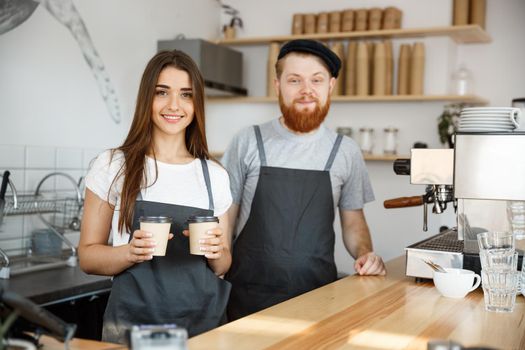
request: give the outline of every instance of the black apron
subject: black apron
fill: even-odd
[[[125,343],[127,329],[136,324],[174,324],[187,329],[189,336],[193,336],[219,326],[225,319],[225,311],[231,286],[228,282],[217,277],[208,265],[205,256],[189,255],[189,239],[180,233],[187,227],[186,222],[190,215],[213,215],[213,200],[210,179],[206,161],[201,159],[209,200],[209,210],[205,209],[162,203],[143,201],[140,192],[134,207],[133,231],[140,227],[139,216],[168,216],[173,218],[170,232],[174,233],[174,237],[168,241],[166,256],[154,256],[152,260],[136,264],[114,277],[111,291],[104,316],[103,340],[116,343]]]
[[[267,166],[263,142],[259,126],[254,126],[261,165],[259,178],[248,220],[234,244],[232,267],[225,278],[233,284],[228,307],[228,317],[231,321],[271,306],[336,280],[337,274],[334,258],[335,233],[333,229],[334,209],[332,190],[329,171],[339,147],[342,137],[338,135],[325,167],[324,171],[281,168]]]

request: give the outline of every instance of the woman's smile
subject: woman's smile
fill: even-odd
[[[178,123],[183,117],[184,119],[184,115],[172,114],[161,114],[162,117],[169,123]]]

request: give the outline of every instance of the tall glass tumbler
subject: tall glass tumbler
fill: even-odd
[[[516,239],[525,239],[525,201],[507,201],[507,211],[508,219],[512,232]]]
[[[498,312],[512,312],[515,306],[516,294],[519,272],[515,271],[487,270],[481,270],[482,284],[484,295],[485,308],[487,311]]]
[[[508,251],[500,252],[493,250],[486,250],[480,251],[480,255],[481,265],[482,269],[490,270],[511,271],[517,271],[518,261],[518,252],[514,251]]]
[[[477,234],[477,239],[480,251],[481,252],[488,251],[492,251],[492,253],[499,252],[503,253],[508,252],[514,252],[515,248],[515,238],[512,232],[507,232],[489,231]]]

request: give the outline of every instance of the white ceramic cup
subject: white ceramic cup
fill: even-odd
[[[446,272],[442,272],[434,271],[433,276],[434,283],[439,292],[445,297],[454,298],[463,298],[470,292],[479,287],[481,280],[480,276],[472,271],[458,268],[445,268]]]

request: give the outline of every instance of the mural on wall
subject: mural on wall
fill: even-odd
[[[50,14],[68,29],[78,44],[86,62],[90,68],[98,85],[99,90],[113,121],[118,124],[121,120],[121,115],[117,96],[103,63],[90,37],[87,29],[79,13],[75,7],[72,0],[0,0],[0,35],[18,26],[30,17],[39,4],[45,7]]]

